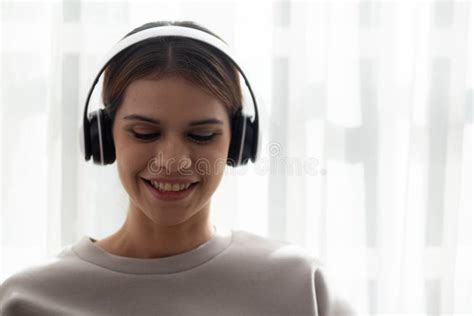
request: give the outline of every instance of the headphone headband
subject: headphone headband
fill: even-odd
[[[123,38],[113,46],[103,59],[98,68],[100,70],[94,79],[87,96],[83,116],[83,127],[81,131],[81,149],[88,161],[91,153],[90,146],[90,128],[91,122],[87,116],[90,99],[95,88],[103,72],[112,59],[123,50],[135,44],[151,38],[159,37],[174,36],[190,38],[206,43],[218,49],[228,57],[237,68],[244,79],[247,87],[251,95],[254,111],[253,120],[250,122],[250,117],[244,116],[243,128],[244,127],[241,143],[245,142],[248,136],[254,140],[252,148],[250,150],[250,159],[254,162],[257,158],[260,150],[259,141],[260,136],[257,103],[251,86],[241,67],[236,60],[227,44],[215,36],[208,33],[191,27],[170,25],[160,26],[145,29],[137,32]],[[253,125],[255,134],[247,136],[245,132],[245,123]],[[235,166],[245,163],[241,161],[243,148],[240,148]],[[104,156],[102,153],[103,147],[100,143],[100,164],[104,165]],[[102,135],[99,140],[102,144]]]

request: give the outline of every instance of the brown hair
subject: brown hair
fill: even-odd
[[[126,88],[135,80],[143,78],[158,79],[167,76],[178,75],[201,87],[221,101],[226,108],[231,122],[232,115],[242,107],[242,93],[240,85],[238,70],[230,59],[218,49],[206,43],[189,38],[174,36],[167,36],[148,39],[130,46],[112,58],[104,72],[102,95],[102,100],[113,124],[116,111],[122,102]],[[124,38],[137,32],[153,27],[169,25],[185,26],[203,31],[222,39],[207,29],[191,21],[158,21],[144,24],[128,33]]]

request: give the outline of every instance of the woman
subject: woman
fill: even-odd
[[[230,161],[233,135],[237,132],[235,116],[242,108],[242,96],[237,69],[227,56],[211,45],[187,37],[157,37],[144,40],[125,49],[115,56],[105,69],[102,96],[106,111],[99,130],[106,134],[109,129],[112,136],[101,135],[106,145],[95,151],[104,165],[115,160],[122,185],[130,197],[126,221],[117,232],[99,241],[87,235],[75,244],[67,247],[52,260],[24,270],[8,278],[1,286],[0,296],[1,315],[278,315],[345,315],[351,312],[329,295],[326,279],[318,261],[300,248],[285,242],[267,239],[244,231],[225,230],[210,223],[210,201],[222,178],[226,164],[233,165],[236,161]],[[127,36],[148,29],[172,25],[190,28],[218,37],[203,27],[191,22],[155,22],[146,24],[130,32]]]

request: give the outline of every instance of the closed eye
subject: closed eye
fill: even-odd
[[[198,142],[208,142],[212,140],[217,134],[204,135],[190,134],[191,138]]]
[[[198,143],[203,143],[210,142],[214,137],[218,135],[217,133],[213,133],[215,134],[205,135],[189,134],[189,135],[193,140],[194,141]],[[132,131],[132,132],[137,139],[146,140],[152,140],[156,137],[160,135],[159,133],[143,134]]]
[[[133,131],[132,132],[136,138],[143,140],[150,140],[157,136],[158,135],[160,135],[156,133],[150,134],[145,134],[137,133]]]

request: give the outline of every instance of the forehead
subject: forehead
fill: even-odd
[[[193,120],[197,118],[213,116],[223,119],[228,115],[225,107],[220,100],[199,86],[185,79],[178,77],[166,77],[159,79],[139,79],[132,82],[126,89],[122,105],[119,110],[120,115],[139,114],[150,115],[156,117],[165,122],[169,120],[186,122],[184,121]]]

